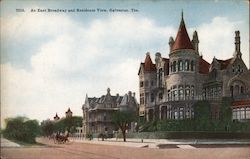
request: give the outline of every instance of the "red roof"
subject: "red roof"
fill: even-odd
[[[144,64],[144,70],[147,72],[155,71],[156,69],[156,68],[155,64],[153,64],[150,56],[149,53],[147,53]]]
[[[181,49],[194,49],[189,37],[186,29],[185,24],[183,17],[182,17],[179,28],[176,38],[172,47],[172,50],[170,51],[173,51]]]
[[[208,74],[209,73],[209,69],[210,65],[207,61],[202,58],[202,56],[200,56],[199,61],[199,73],[204,74]]]
[[[231,62],[233,59],[234,58],[229,58],[231,59],[223,60],[218,60],[218,59],[216,60],[220,63],[221,67],[220,69],[222,70],[227,68],[227,67]]]
[[[234,101],[232,104],[233,107],[246,106],[250,106],[250,99],[246,100]]]

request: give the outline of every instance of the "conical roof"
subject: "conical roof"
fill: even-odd
[[[186,29],[185,24],[183,17],[183,13],[182,12],[182,16],[180,24],[176,38],[171,51],[179,50],[180,49],[194,49],[189,37]]]
[[[155,71],[156,69],[155,65],[153,64],[149,53],[147,53],[146,56],[144,64],[144,71]]]

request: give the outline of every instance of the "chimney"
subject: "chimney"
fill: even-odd
[[[239,31],[235,31],[235,52],[240,52],[240,32]]]
[[[199,43],[198,35],[197,31],[194,31],[193,36],[193,38],[192,43],[194,48],[197,53],[199,52],[199,45],[198,47]]]

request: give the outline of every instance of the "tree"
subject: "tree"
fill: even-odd
[[[45,120],[41,122],[41,129],[44,136],[48,136],[52,135],[55,130],[55,125],[53,121],[49,120]]]
[[[121,129],[123,137],[124,142],[126,142],[126,131],[128,127],[128,126],[131,122],[135,120],[135,116],[133,112],[131,111],[117,111],[113,113],[112,117],[112,121]]]
[[[81,127],[82,125],[82,117],[78,116],[73,116],[71,117],[63,118],[56,122],[55,123],[54,128],[54,132],[62,132],[67,131],[71,133],[77,132],[76,131],[76,127]]]
[[[17,117],[15,118],[9,118],[5,120],[6,122],[6,128],[3,133],[4,137],[9,138],[7,139],[12,139],[25,142],[34,143],[35,141],[35,137],[39,135],[40,131],[40,127],[39,126],[38,121],[34,120],[29,120],[28,118],[24,117]]]

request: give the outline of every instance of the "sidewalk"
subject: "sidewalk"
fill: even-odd
[[[11,141],[1,137],[1,147],[20,147],[20,145]]]
[[[143,141],[142,143],[142,139],[133,139],[129,138],[125,140],[127,140],[127,142],[123,142],[123,139],[120,138],[117,140],[114,138],[107,139],[103,141],[102,142],[100,138],[99,141],[95,138],[92,140],[88,140],[71,138],[69,139],[74,142],[87,143],[93,144],[112,145],[121,146],[132,147],[136,147],[140,148],[144,147],[153,148],[159,148],[158,145],[165,145],[163,144],[170,145],[195,145],[197,144],[202,145],[202,144],[206,145],[215,144],[221,145],[240,144],[250,144],[250,140],[237,140],[233,139],[229,140],[216,139],[212,140],[201,139],[197,140],[191,139],[166,139],[143,139]]]

